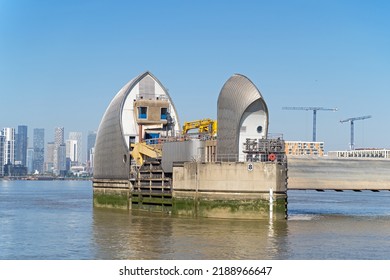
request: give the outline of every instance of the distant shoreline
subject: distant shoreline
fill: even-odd
[[[0,177],[0,180],[13,180],[11,181],[18,180],[37,181],[55,181],[68,180],[87,181],[92,180],[92,177],[78,178],[66,177],[62,177],[42,176],[23,176],[19,177],[15,176],[10,177],[4,176],[6,177]]]

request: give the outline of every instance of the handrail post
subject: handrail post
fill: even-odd
[[[272,186],[269,191],[269,205],[270,219],[272,219],[273,215],[273,191]]]

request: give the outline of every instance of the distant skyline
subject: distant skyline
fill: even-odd
[[[303,1],[221,1],[98,1],[46,1],[0,0],[0,128],[27,125],[31,145],[33,128],[45,128],[45,142],[54,141],[54,127],[65,127],[65,138],[72,131],[81,131],[85,141],[89,131],[97,130],[101,119],[112,98],[128,81],[147,70],[151,71],[168,89],[177,109],[181,122],[204,118],[216,118],[217,99],[223,84],[234,73],[244,74],[257,86],[267,103],[270,115],[269,133],[283,133],[285,140],[312,140],[312,111],[284,111],[281,107],[292,106],[338,108],[336,112],[317,112],[317,141],[325,141],[325,151],[349,149],[350,125],[339,121],[353,117],[372,115],[371,119],[355,122],[355,147],[390,148],[390,132],[387,128],[390,98],[390,1]]]

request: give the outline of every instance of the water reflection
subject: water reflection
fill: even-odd
[[[164,214],[133,211],[129,212],[95,208],[93,212],[93,235],[96,251],[95,259],[282,259],[286,256],[287,234],[287,220],[262,220],[258,221],[199,218],[189,218],[168,216]]]
[[[369,192],[356,193],[351,191],[342,193],[330,192],[320,193],[308,191],[289,191],[289,220],[266,220],[258,221],[226,219],[198,219],[168,216],[163,214],[93,208],[92,203],[92,188],[90,182],[50,181],[0,181],[0,259],[172,259],[377,259],[390,260],[390,192],[373,193]]]

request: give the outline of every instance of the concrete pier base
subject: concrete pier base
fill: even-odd
[[[172,214],[200,217],[231,218],[258,219],[269,218],[271,212],[273,217],[278,218],[285,218],[287,214],[287,171],[285,166],[281,164],[270,162],[257,162],[251,163],[237,162],[231,163],[225,162],[207,163],[187,162],[180,166],[174,166],[173,171],[173,195]]]
[[[98,179],[93,179],[93,203],[95,207],[117,208],[124,209],[129,209],[130,205],[129,200],[130,192],[129,184],[131,183],[127,180],[120,180]]]
[[[286,194],[279,194],[274,200],[270,210],[270,202],[268,199],[232,200],[214,200],[199,198],[178,198],[176,197],[173,199],[172,214],[180,216],[220,218],[256,219],[269,219],[267,218],[284,219],[287,217],[287,203],[286,205],[287,198]]]
[[[131,208],[152,211],[168,212],[174,215],[182,216],[224,218],[256,219],[273,218],[287,218],[287,170],[285,165],[274,162],[259,162],[247,163],[240,162],[230,163],[224,162],[208,163],[186,162],[180,165],[175,165],[173,168],[171,193],[166,193],[165,188],[158,197],[156,191],[152,193],[133,190],[129,180],[93,180],[94,200],[94,206],[127,209]]]

